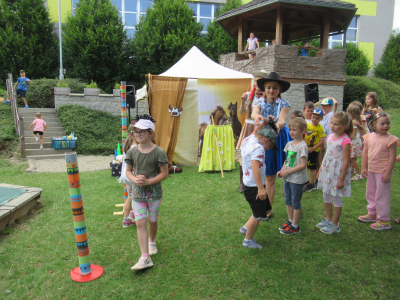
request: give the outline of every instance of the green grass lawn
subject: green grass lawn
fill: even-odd
[[[197,173],[197,167],[184,167],[183,173],[174,175],[163,183],[164,195],[160,211],[157,245],[160,253],[152,257],[155,267],[142,272],[134,272],[130,270],[140,256],[135,227],[122,229],[122,216],[113,216],[113,212],[121,209],[113,206],[123,202],[123,188],[108,171],[81,172],[82,189],[88,234],[91,262],[104,267],[104,275],[97,280],[86,283],[75,283],[69,276],[71,269],[79,267],[66,173],[26,173],[26,165],[12,165],[6,160],[0,160],[0,182],[44,188],[41,204],[34,213],[0,236],[0,299],[153,299],[202,299],[207,298],[230,299],[374,299],[400,299],[400,225],[392,222],[392,229],[380,232],[370,229],[368,224],[357,221],[358,216],[366,213],[365,180],[353,183],[353,197],[344,199],[340,234],[325,235],[314,226],[325,217],[322,194],[319,190],[304,194],[302,202],[303,214],[300,224],[302,232],[293,236],[283,236],[277,229],[287,220],[282,180],[277,180],[277,191],[274,204],[274,216],[268,223],[261,223],[255,237],[264,249],[248,249],[241,246],[243,238],[238,229],[249,219],[251,211],[243,195],[238,193],[239,169],[225,173],[225,179],[218,173]],[[391,220],[400,216],[399,192],[400,164],[396,164],[392,187]],[[391,134],[400,136],[400,110],[393,111]]]

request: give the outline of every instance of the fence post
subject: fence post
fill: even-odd
[[[22,157],[26,157],[25,149],[25,145],[24,128],[24,117],[21,115],[19,119],[19,134],[21,146],[21,153]],[[22,133],[21,131],[22,129]]]

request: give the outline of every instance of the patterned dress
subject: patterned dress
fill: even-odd
[[[354,138],[351,143],[351,158],[354,158],[362,156],[362,142],[360,137],[360,133],[357,127],[355,125],[354,128],[356,130],[356,134]]]
[[[334,134],[330,134],[327,139],[327,150],[321,166],[320,171],[318,182],[318,188],[322,189],[323,193],[328,194],[333,196],[346,197],[351,197],[351,176],[350,163],[349,165],[344,182],[344,188],[338,190],[336,187],[342,170],[343,164],[343,148],[342,144],[345,138],[350,138],[345,134],[340,138],[336,140],[333,139]]]

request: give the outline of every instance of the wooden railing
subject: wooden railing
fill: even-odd
[[[6,80],[6,84],[8,101],[10,101],[11,107],[13,114],[16,133],[18,136],[20,140],[21,148],[21,155],[26,158],[25,149],[24,128],[24,119],[23,115],[19,115],[18,113],[17,100],[16,94],[13,88],[13,78],[11,73],[8,73],[8,77]]]

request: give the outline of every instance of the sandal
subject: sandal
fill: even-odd
[[[396,218],[395,221],[396,223],[400,223],[400,218]]]
[[[364,179],[364,177],[360,174],[356,174],[355,176],[351,178],[351,181],[358,181]]]

